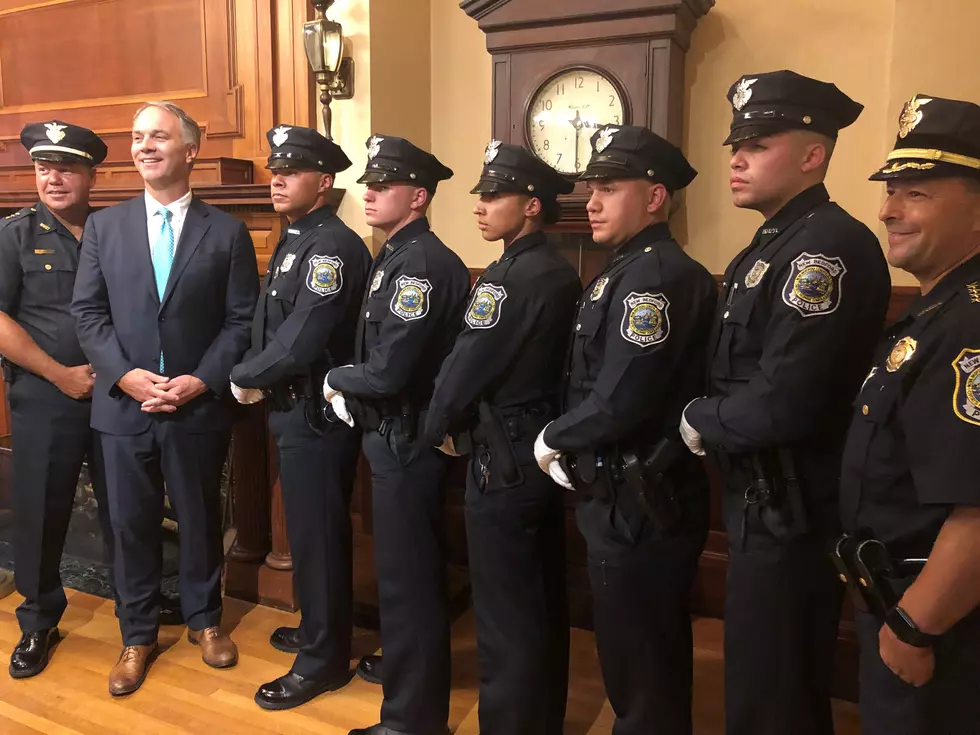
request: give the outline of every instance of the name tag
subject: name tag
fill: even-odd
[[[56,250],[50,249],[35,249],[33,254],[40,255],[54,254]]]

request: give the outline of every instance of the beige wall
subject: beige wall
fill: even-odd
[[[687,57],[684,150],[700,174],[687,193],[685,205],[675,217],[675,228],[694,256],[718,273],[749,240],[760,221],[758,214],[732,208],[728,189],[728,151],[721,146],[730,123],[729,85],[742,74],[787,68],[834,83],[866,107],[858,122],[842,132],[827,184],[836,201],[882,236],[883,231],[876,217],[883,193],[882,185],[866,181],[891,148],[901,105],[916,92],[980,101],[976,28],[980,27],[980,2],[972,0],[721,0],[700,22]],[[440,187],[430,215],[436,232],[473,267],[482,267],[500,255],[500,245],[484,243],[473,225],[471,188],[478,177],[491,128],[491,61],[479,26],[460,9],[458,0],[339,0],[330,14],[342,21],[352,39],[358,66],[357,99],[336,104],[335,135],[355,161],[356,176],[340,178],[349,191],[341,211],[363,236],[367,229],[360,208],[361,187],[352,184],[364,166],[363,141],[373,127],[426,144],[457,175]],[[907,274],[895,272],[894,283],[912,283]]]

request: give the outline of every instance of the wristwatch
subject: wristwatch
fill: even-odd
[[[888,626],[902,642],[914,647],[923,648],[933,647],[939,640],[941,636],[926,633],[920,630],[912,619],[899,605],[895,605],[886,616],[885,622]]]

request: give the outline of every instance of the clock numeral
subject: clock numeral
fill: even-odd
[[[615,107],[615,96],[613,95],[609,95],[610,100],[609,107]]]
[[[539,128],[542,132],[545,128],[546,123],[542,120],[539,120],[541,121],[538,121]]]
[[[563,83],[557,83],[556,86],[556,94],[559,95],[564,95],[565,91],[565,83],[561,82]]]
[[[584,88],[585,78],[581,76],[575,78],[575,88],[578,89]]]
[[[553,104],[552,100],[543,100],[541,104],[542,104],[542,110],[544,110],[548,111],[552,110]]]
[[[601,77],[597,77],[596,85],[597,89],[597,92],[601,91]]]
[[[560,164],[562,159],[563,155],[562,153],[558,153],[556,162],[556,166]]]
[[[547,151],[550,150],[550,140],[544,140],[543,145],[543,150]]]
[[[620,117],[620,115],[615,115],[614,118],[614,124],[621,124]]]

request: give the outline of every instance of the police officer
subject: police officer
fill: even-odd
[[[838,532],[839,464],[850,404],[860,385],[890,296],[889,274],[876,236],[831,200],[823,183],[839,130],[854,122],[863,108],[833,85],[784,71],[742,76],[730,89],[733,119],[726,145],[732,145],[731,188],[734,205],[758,211],[766,218],[750,244],[729,264],[711,338],[708,394],[687,407],[680,430],[692,452],[710,452],[725,476],[723,507],[730,545],[725,614],[726,732],[730,735],[800,735],[833,733],[830,684],[842,593],[826,548]]]
[[[688,600],[707,531],[707,479],[699,461],[684,450],[675,433],[686,402],[703,392],[703,360],[718,288],[709,272],[687,255],[673,238],[667,220],[673,197],[698,175],[678,149],[648,129],[634,126],[603,126],[592,136],[593,154],[583,176],[591,193],[587,209],[595,243],[616,251],[609,265],[586,289],[579,300],[564,381],[563,413],[541,432],[534,450],[540,468],[565,486],[578,490],[577,522],[587,544],[597,649],[608,696],[616,717],[613,735],[690,735],[693,644]]]
[[[886,181],[887,195],[879,215],[888,232],[888,263],[915,276],[922,292],[882,338],[855,407],[843,459],[841,497],[843,524],[849,535],[838,548],[866,582],[855,588],[878,597],[865,604],[858,598],[857,624],[860,647],[860,703],[864,735],[973,735],[980,724],[980,492],[975,462],[980,450],[980,105],[918,94],[903,107],[894,151],[872,180]]]
[[[251,348],[231,373],[232,391],[241,403],[253,403],[268,395],[270,428],[276,438],[279,468],[297,597],[302,616],[299,628],[278,628],[269,641],[280,650],[298,653],[289,673],[260,687],[254,699],[264,709],[286,709],[305,703],[322,692],[337,689],[348,682],[352,623],[352,532],[349,511],[360,441],[359,433],[344,423],[325,421],[321,384],[330,367],[349,363],[353,355],[354,334],[371,258],[361,238],[338,218],[327,203],[337,173],[350,167],[351,162],[339,146],[310,128],[281,125],[267,132],[271,150],[267,166],[273,173],[271,193],[274,208],[289,222],[273,253],[253,321]]]
[[[42,672],[59,637],[58,625],[67,603],[58,571],[82,462],[87,459],[98,506],[98,518],[111,560],[111,536],[100,455],[89,421],[94,376],[75,335],[74,321],[69,312],[82,229],[90,211],[89,196],[95,181],[95,167],[106,157],[107,147],[91,130],[55,120],[26,125],[20,139],[32,157],[40,202],[0,221],[0,351],[4,356],[12,425],[15,583],[24,600],[15,611],[23,635],[10,655],[9,674],[15,678],[27,678]]]
[[[443,445],[448,453],[464,452],[456,436],[470,432],[472,450],[466,478],[465,511],[469,564],[481,667],[478,728],[483,735],[558,735],[562,734],[567,694],[569,630],[565,581],[563,492],[536,468],[533,450],[535,437],[557,414],[563,360],[581,284],[573,267],[547,244],[543,228],[561,217],[556,196],[572,192],[574,184],[522,147],[491,141],[485,152],[483,174],[471,193],[481,195],[474,211],[485,241],[504,240],[504,255],[488,267],[474,287],[463,321],[463,329],[437,378],[424,432],[426,444]]]
[[[452,171],[406,139],[376,134],[367,141],[368,164],[359,182],[369,185],[364,195],[366,222],[384,232],[387,239],[374,261],[357,328],[353,365],[330,370],[324,383],[324,394],[341,418],[353,418],[364,431],[363,448],[372,470],[373,524],[384,667],[381,724],[352,730],[350,735],[444,735],[448,718],[450,675],[449,623],[446,596],[443,507],[443,484],[448,458],[423,440],[421,433],[436,376],[458,333],[469,286],[469,274],[462,261],[431,232],[426,214],[439,181],[452,177]]]

